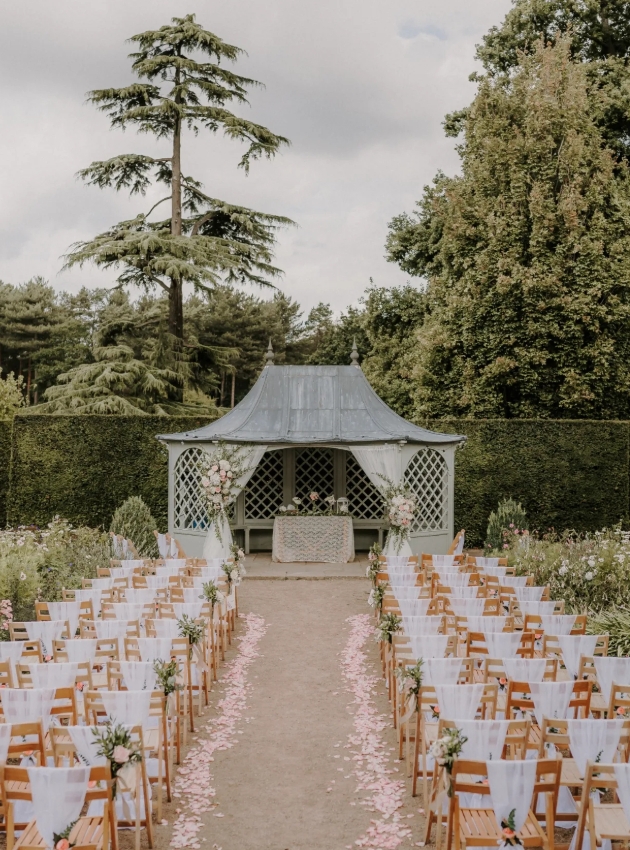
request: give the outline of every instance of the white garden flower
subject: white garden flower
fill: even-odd
[[[297,497],[293,497],[292,501],[297,505],[301,504],[302,500],[301,498]]]
[[[591,571],[587,571],[584,576],[585,580],[590,581],[593,579],[594,575],[595,574]]]
[[[279,508],[279,512],[285,512],[287,511],[287,507],[283,505],[282,504]]]

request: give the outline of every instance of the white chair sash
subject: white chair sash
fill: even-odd
[[[176,558],[172,557],[165,559],[165,566],[178,569],[178,570],[186,566],[186,558]]]
[[[552,601],[547,602],[533,601],[519,601],[519,607],[523,616],[531,615],[540,616],[544,616],[553,615],[556,603]]]
[[[21,657],[24,649],[24,641],[0,641],[0,661],[10,661],[14,667]]]
[[[570,749],[579,771],[579,775],[583,778],[586,768],[587,761],[609,764],[614,761],[624,724],[624,720],[578,719],[569,719],[567,724],[570,741]]]
[[[515,809],[514,825],[517,832],[521,830],[525,823],[531,806],[536,777],[536,770],[537,764],[535,760],[488,760],[486,764],[490,790],[490,796],[498,826],[509,817],[511,811]]]
[[[448,719],[454,718],[474,720],[482,699],[484,691],[484,683],[458,684],[451,685],[433,684],[436,694],[441,717]]]
[[[407,573],[391,573],[389,577],[390,584],[395,593],[399,592],[403,588],[415,588],[417,579],[415,574],[412,571]]]
[[[457,542],[455,547],[454,554],[459,555],[463,553],[465,542],[465,531],[462,530],[459,538]]]
[[[155,573],[157,577],[168,577],[175,576],[179,575],[179,567],[166,565],[156,566]]]
[[[41,718],[45,731],[50,723],[50,713],[55,700],[55,688],[38,689],[0,688],[0,697],[2,701],[2,706],[6,722],[12,724],[38,722]]]
[[[77,640],[66,640],[64,643],[64,650],[68,657],[69,661],[74,662],[92,662],[96,655],[98,640],[95,638],[84,639]]]
[[[157,538],[157,544],[160,557],[164,560],[170,553],[170,546],[165,534],[158,533]]]
[[[387,555],[386,561],[387,567],[406,567],[409,563],[409,556],[403,555],[404,556]]]
[[[417,617],[403,618],[403,624],[406,634],[423,635],[432,635],[437,634],[443,623],[443,618],[440,616],[423,616]]]
[[[140,691],[145,690],[152,691],[156,689],[157,675],[152,661],[119,661],[120,669],[123,676],[125,686],[130,691]]]
[[[95,737],[95,732],[101,732],[97,726],[69,726],[65,728],[71,739],[80,761],[85,765],[89,767],[94,766],[104,766],[108,763],[106,757],[97,755],[97,751],[100,746]]]
[[[500,658],[504,655],[511,657],[515,656],[520,645],[522,636],[522,632],[515,632],[509,633],[484,630],[483,633],[488,653],[491,658]]]
[[[155,602],[156,596],[155,590],[151,588],[127,588],[124,592],[125,602],[127,603],[145,605],[151,604]],[[128,619],[134,619],[132,616]]]
[[[439,573],[439,583],[445,587],[456,588],[469,586],[470,576],[466,573],[454,572],[448,573],[441,571]]]
[[[430,685],[456,685],[458,681],[461,671],[461,658],[452,657],[450,658],[427,658],[423,659],[422,671],[423,675],[423,683]]]
[[[403,617],[421,617],[426,615],[431,599],[399,599],[399,605]]]
[[[570,676],[577,678],[581,657],[585,656],[589,657],[593,656],[598,639],[598,635],[558,635],[557,638],[562,653],[565,666]]]
[[[545,634],[558,636],[563,635],[569,635],[575,623],[576,618],[575,615],[541,615],[541,624]]]
[[[53,834],[59,834],[79,818],[85,799],[90,771],[88,767],[61,768],[57,767],[29,767],[28,773],[37,828],[46,846],[52,848],[54,841]]]
[[[613,766],[618,788],[617,789],[618,796],[627,820],[630,822],[630,764],[626,763],[617,763]]]
[[[12,728],[11,724],[7,722],[8,723],[0,723],[0,765],[6,764],[12,733]]]
[[[157,619],[153,621],[153,624],[158,638],[167,638],[170,640],[180,636],[178,623],[176,619],[169,618],[167,619]]]
[[[99,640],[107,639],[122,638],[126,637],[127,632],[129,625],[129,621],[118,619],[109,619],[105,620],[95,621],[95,631]]]
[[[546,671],[546,659],[542,658],[503,657],[502,661],[505,672],[508,679],[517,682],[542,682]]]
[[[201,569],[214,569],[222,571],[223,558],[209,558],[211,559],[206,559],[205,564],[200,565]]]
[[[480,761],[495,760],[501,759],[510,721],[504,720],[475,720],[454,718],[454,724],[467,739],[463,746],[461,758]]]
[[[488,575],[500,578],[505,576],[507,571],[507,566],[484,566],[484,572]],[[477,558],[477,563],[479,560]]]
[[[146,577],[147,587],[152,590],[162,589],[168,587],[169,581],[169,575],[150,575]]]
[[[144,603],[139,603],[121,602],[112,604],[112,610],[116,619],[117,620],[126,621],[143,619]]]
[[[455,555],[432,555],[432,563],[433,567],[437,567],[452,566],[455,562]]]
[[[475,564],[477,567],[481,567],[487,570],[489,568],[495,569],[499,567],[499,557],[479,557],[479,556],[475,558]],[[500,567],[504,572],[507,568],[505,567]]]
[[[154,638],[139,638],[137,642],[142,661],[154,663],[157,660],[168,662],[171,658],[172,640],[170,637],[158,637]]]
[[[196,588],[192,587],[193,588],[183,588],[184,603],[197,605],[200,601],[200,590]]]
[[[474,585],[452,588],[449,597],[451,599],[476,599],[478,594],[478,587]]]
[[[58,662],[56,663],[34,663],[28,665],[31,675],[33,687],[37,689],[60,688],[67,688],[74,687],[78,671],[78,662]]]
[[[196,602],[172,603],[173,609],[178,620],[181,619],[184,614],[193,619],[199,618],[201,614],[201,610],[204,604],[204,601],[198,599]]]
[[[114,585],[114,577],[110,576],[111,577],[104,577],[91,580],[91,589],[98,590],[104,590],[111,589]]]
[[[466,617],[468,627],[468,631],[479,632],[487,631],[492,632],[502,632],[506,624],[506,618],[502,616],[475,616],[471,615]]]
[[[530,682],[529,686],[534,706],[534,711],[538,724],[542,724],[543,717],[550,719],[566,719],[567,713],[573,690],[573,681],[562,681],[560,682]]]
[[[48,602],[48,608],[52,621],[68,621],[70,630],[70,637],[74,636],[78,630],[81,601],[72,601]]]
[[[93,610],[94,618],[100,617],[101,609],[102,589],[94,588],[84,588],[75,590],[75,600],[80,603],[86,601],[91,601]]]
[[[212,581],[217,581],[221,578],[225,578],[225,574],[221,567],[204,567],[200,568],[200,575],[195,577],[203,580],[203,582]]]
[[[475,598],[457,598],[452,596],[449,601],[454,614],[457,616],[464,617],[472,616],[479,617],[483,616],[486,600]]]
[[[413,653],[417,659],[421,658],[425,659],[432,658],[442,658],[446,655],[449,639],[449,635],[418,635],[414,634],[409,636],[410,641]]]
[[[107,691],[102,690],[98,693],[102,700],[108,717],[113,721],[131,726],[146,726],[149,717],[152,692],[148,690]]]
[[[597,656],[593,659],[601,692],[607,703],[610,699],[612,686],[613,684],[624,685],[628,685],[630,690],[630,658],[626,657],[617,657],[613,656],[601,657]]]
[[[112,578],[130,578],[134,571],[134,567],[131,562],[127,562],[124,566],[114,567],[110,568],[110,574]]]
[[[40,640],[41,645],[44,656],[52,655],[52,644],[54,640],[59,640],[67,624],[65,620],[51,620],[49,621],[30,621],[25,623],[28,639],[32,641]]]
[[[545,588],[542,586],[535,586],[531,587],[514,587],[515,595],[519,603],[526,602],[540,602]]]

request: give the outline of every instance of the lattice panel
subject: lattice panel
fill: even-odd
[[[296,452],[296,459],[295,482],[296,495],[306,500],[311,492],[316,491],[322,500],[327,496],[334,493],[334,477],[333,454],[331,449],[307,448]]]
[[[279,507],[283,504],[283,450],[266,452],[252,476],[245,490],[245,519],[264,519],[273,518],[278,512]]]
[[[352,454],[348,452],[346,456],[346,495],[349,501],[349,507],[351,515],[358,519],[383,519],[384,511],[383,499],[379,491],[371,482]]]
[[[424,531],[441,531],[448,528],[448,483],[446,462],[442,454],[435,449],[423,448],[414,455],[406,469],[404,476],[405,480],[416,495],[418,507],[411,532]]]
[[[185,450],[177,459],[174,472],[174,529],[203,533],[208,530],[208,517],[203,492],[198,464],[205,451],[196,447]],[[234,503],[228,507],[228,517],[232,521],[234,513]]]

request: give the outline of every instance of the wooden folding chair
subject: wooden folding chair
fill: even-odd
[[[583,803],[580,807],[575,845],[578,849],[583,847],[585,831],[589,833],[591,850],[601,847],[604,840],[619,842],[630,842],[630,823],[621,804],[613,797],[613,802],[609,802],[609,794],[618,795],[618,787],[614,765],[588,762],[585,773],[582,797]],[[606,802],[600,801],[602,791]]]

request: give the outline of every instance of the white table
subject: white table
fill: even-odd
[[[288,516],[275,518],[273,530],[272,561],[285,563],[304,562],[346,563],[354,561],[354,536],[352,520],[349,516]]]

